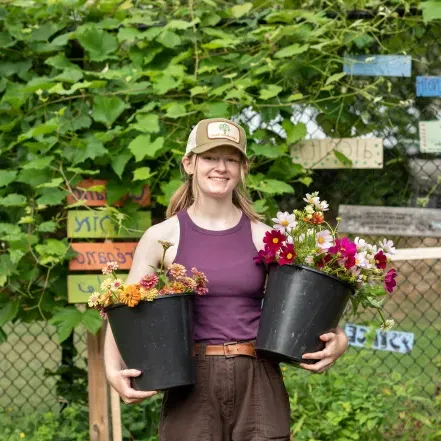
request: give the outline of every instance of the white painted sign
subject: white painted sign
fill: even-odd
[[[327,169],[350,168],[362,169],[383,168],[383,144],[382,139],[378,138],[365,139],[353,138],[334,138],[328,139],[307,140],[299,142],[292,146],[290,151],[293,162],[300,164],[305,168],[316,169]],[[352,166],[347,165],[340,161],[334,151],[343,153],[346,157],[352,161]]]
[[[420,147],[420,151],[424,153],[441,153],[441,120],[439,121],[423,121],[419,122]]]
[[[441,237],[441,209],[430,209],[422,208],[400,207],[365,206],[345,205],[339,205],[338,214],[342,219],[339,225],[339,231],[346,233],[392,236],[394,235],[405,236],[422,236]]]
[[[409,332],[397,331],[392,330],[390,331],[386,331],[376,330],[374,341],[371,347],[373,349],[406,354],[412,351],[414,343],[414,334]],[[367,340],[366,335],[369,331],[369,327],[347,323],[345,326],[345,332],[349,341],[349,345],[356,347],[366,347]]]

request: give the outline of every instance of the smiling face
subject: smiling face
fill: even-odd
[[[194,182],[197,187],[197,191],[214,198],[222,198],[231,195],[234,189],[240,181],[246,169],[241,153],[235,148],[228,146],[221,146],[209,150],[198,155],[194,155],[189,158],[185,156],[182,162],[187,173],[193,175]]]

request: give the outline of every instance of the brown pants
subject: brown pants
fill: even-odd
[[[164,393],[159,430],[159,441],[288,441],[290,437],[290,422],[289,401],[279,366],[274,363],[245,356],[229,358],[222,356],[206,356],[201,353],[198,357],[197,381],[195,386],[171,389]]]

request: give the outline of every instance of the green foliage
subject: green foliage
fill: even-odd
[[[291,197],[314,183],[343,198],[352,194],[341,190],[355,178],[364,181],[355,171],[346,171],[317,182],[311,171],[291,162],[289,147],[307,136],[307,122],[292,119],[292,114],[314,110],[316,124],[328,137],[359,136],[376,130],[375,116],[405,128],[405,122],[396,120],[397,97],[382,98],[395,82],[391,79],[362,80],[342,74],[341,58],[344,53],[401,53],[424,58],[428,50],[427,35],[439,35],[437,2],[397,1],[370,20],[348,21],[346,11],[384,6],[380,0],[339,2],[280,0],[270,2],[254,1],[228,4],[219,9],[212,0],[185,3],[154,0],[138,2],[67,0],[45,2],[12,0],[0,5],[0,292],[0,318],[29,321],[54,317],[61,338],[65,338],[73,324],[82,322],[94,330],[96,323],[68,308],[65,327],[61,325],[59,310],[66,306],[67,261],[74,256],[65,237],[67,212],[65,198],[82,178],[93,177],[109,179],[109,200],[117,200],[124,193],[136,192],[142,183],[150,186],[152,197],[151,209],[154,219],[161,219],[170,196],[180,183],[179,165],[191,127],[201,118],[244,115],[246,109],[259,113],[263,123],[258,130],[249,127],[250,174],[247,182],[257,210],[267,216],[273,213],[283,197]],[[388,179],[375,179],[375,187],[352,188],[362,203],[392,192]],[[138,208],[130,204],[111,215],[124,227]],[[410,7],[423,8],[423,17],[410,14]],[[280,121],[283,131],[273,131],[274,121]],[[393,167],[404,174],[399,159]],[[397,20],[397,10],[404,10],[404,16]],[[380,113],[377,107],[380,100],[384,108]]]

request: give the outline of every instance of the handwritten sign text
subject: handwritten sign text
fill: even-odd
[[[441,76],[416,76],[416,95],[423,97],[441,97]]]
[[[352,75],[365,76],[382,76],[405,77],[411,77],[411,56],[389,55],[348,55],[344,57],[344,72]]]
[[[67,234],[69,238],[110,238],[115,237],[128,238],[141,237],[144,232],[151,224],[151,213],[146,211],[138,211],[133,217],[123,221],[122,228],[117,225],[106,212],[89,210],[68,211]]]
[[[437,121],[423,121],[419,122],[420,146],[420,151],[424,153],[437,153],[441,152],[441,121],[435,120]]]
[[[130,269],[132,265],[134,252],[138,242],[121,242],[119,243],[72,243],[71,245],[72,249],[78,253],[74,259],[69,262],[69,269],[73,271],[98,270],[101,270],[105,263],[109,261],[114,261],[118,263],[119,269]]]
[[[362,169],[379,168],[383,168],[383,146],[382,139],[377,138],[371,139],[359,139],[345,138],[335,139],[329,139],[307,140],[299,142],[291,147],[291,155],[293,162],[301,164],[304,168],[321,169],[326,169],[349,168],[350,166],[342,163],[336,156],[333,151],[337,151],[343,153],[346,157],[352,161],[352,168]]]
[[[101,284],[109,275],[97,274],[95,275],[68,275],[67,285],[68,289],[68,303],[87,303],[89,296],[94,292],[102,292],[100,288]],[[128,274],[121,273],[117,273],[117,277],[122,279],[124,281]]]

